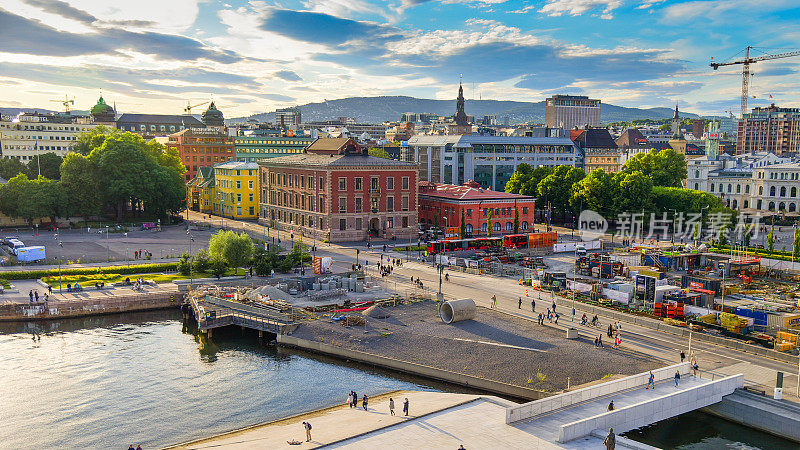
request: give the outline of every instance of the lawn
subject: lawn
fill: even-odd
[[[124,282],[128,277],[133,283],[138,277],[147,280],[151,280],[157,283],[168,283],[176,280],[189,279],[190,275],[183,275],[179,273],[175,273],[165,274],[161,273],[139,274],[105,274],[70,275],[59,277],[58,275],[45,277],[40,280],[51,286],[56,287],[61,283],[62,285],[78,283],[85,288],[92,287],[97,283],[104,283],[108,285],[119,282]],[[192,278],[212,278],[215,276],[209,272],[203,273],[193,273]],[[229,269],[225,276],[231,276],[238,273],[243,274],[243,269]]]

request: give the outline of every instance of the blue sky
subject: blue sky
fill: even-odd
[[[506,0],[342,0],[268,1],[160,0],[115,1],[77,0],[4,0],[0,9],[0,106],[59,106],[50,100],[68,95],[75,98],[77,108],[89,108],[101,92],[122,111],[180,113],[187,102],[198,103],[213,97],[228,117],[268,111],[280,107],[351,96],[400,95],[444,99],[454,98],[462,75],[467,98],[538,101],[553,93],[585,94],[616,105],[646,107],[680,105],[683,110],[716,115],[738,109],[741,66],[711,71],[709,59],[728,60],[749,44],[771,53],[800,47],[800,3],[796,0]],[[797,83],[800,57],[757,63],[752,84],[753,105],[775,102],[784,106],[800,106],[800,88]]]

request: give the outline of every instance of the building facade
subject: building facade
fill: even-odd
[[[598,127],[601,125],[601,118],[600,114],[601,106],[601,101],[596,99],[590,99],[586,96],[555,95],[546,99],[545,114],[545,126],[552,128],[560,128],[570,130],[576,127],[583,128],[587,126]]]
[[[165,143],[167,147],[177,150],[180,158],[186,169],[185,178],[188,182],[196,176],[199,167],[206,166],[211,166],[234,159],[235,155],[234,138],[214,128],[189,128],[169,135]]]
[[[587,173],[600,168],[606,172],[613,173],[619,172],[621,168],[622,153],[614,140],[606,128],[590,128],[582,130],[571,130],[572,139],[577,146],[583,151],[584,159],[584,168]]]
[[[257,219],[259,202],[258,193],[258,163],[230,161],[225,163],[221,163],[214,166],[214,173],[215,197],[213,201],[212,209],[215,214],[236,219]]]
[[[259,216],[269,226],[292,231],[298,234],[332,242],[364,241],[373,238],[395,238],[399,240],[417,239],[417,164],[369,156],[357,146],[348,146],[340,153],[317,154],[310,151],[302,154],[273,158],[259,161],[260,204]]]
[[[404,150],[403,160],[419,162],[420,180],[448,184],[461,185],[470,180],[477,181],[482,188],[502,191],[519,164],[526,163],[533,167],[567,165],[580,167],[582,163],[582,152],[569,138],[547,137],[521,137],[468,135],[452,136],[436,136],[418,135],[411,138]]]
[[[316,140],[310,137],[278,136],[266,136],[252,135],[250,136],[239,136],[234,138],[235,146],[235,161],[256,162],[262,159],[301,153]]]
[[[277,109],[275,113],[275,124],[283,128],[294,126],[299,126],[302,121],[302,117],[300,109],[296,107],[287,108]]]
[[[78,134],[89,131],[97,126],[86,117],[57,114],[24,113],[14,117],[3,116],[0,120],[0,154],[5,158],[15,158],[26,163],[35,160],[36,156],[45,153],[55,153],[62,157],[71,151],[76,143]]]
[[[478,236],[486,236],[488,232],[488,211],[492,211],[491,223],[493,236],[514,233],[515,210],[518,215],[520,233],[532,232],[534,228],[535,198],[527,196],[483,189],[474,181],[459,186],[422,181],[419,187],[419,223],[429,227],[438,227],[445,229],[461,228],[463,217],[465,237]]]
[[[117,128],[123,131],[127,131],[141,135],[147,139],[150,139],[161,136],[166,136],[190,128],[201,128],[206,126],[199,120],[191,115],[173,115],[145,114],[123,113],[117,120]]]
[[[194,211],[211,214],[215,213],[213,209],[216,194],[214,179],[214,171],[213,167],[204,166],[198,168],[196,177],[187,183],[187,197],[188,207]]]
[[[745,114],[743,119],[739,121],[738,126],[736,154],[767,151],[780,155],[800,152],[800,108],[780,108],[773,104],[768,107],[759,107],[753,108],[751,113]]]

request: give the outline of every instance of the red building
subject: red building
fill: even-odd
[[[235,159],[235,147],[234,138],[214,128],[189,128],[170,135],[165,145],[178,151],[181,161],[187,169],[185,176],[187,181],[194,179],[199,167],[206,166],[212,166]]]
[[[418,164],[370,156],[353,139],[318,139],[303,153],[259,161],[260,204],[259,209],[260,220],[271,226],[320,239],[328,239],[332,242],[365,241],[368,237],[407,240],[417,237],[417,186]]]
[[[515,208],[519,216],[519,233],[533,231],[535,203],[534,197],[482,189],[476,181],[470,181],[462,185],[437,184],[423,180],[419,187],[419,219],[421,224],[449,229],[446,237],[457,237],[461,226],[462,211],[465,224],[465,231],[468,236],[487,236],[487,212],[492,209],[492,236],[514,233]]]

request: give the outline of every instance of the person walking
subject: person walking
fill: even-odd
[[[38,304],[39,298],[38,290],[35,290],[34,293],[35,300]]]
[[[614,401],[612,400],[611,400],[607,408],[608,411],[614,411],[615,409]]]
[[[407,416],[409,415],[409,401],[406,397],[404,400],[403,409],[404,415]]]
[[[518,305],[518,309],[521,309],[522,301],[521,295],[519,298]]]
[[[33,299],[34,295],[33,294],[33,290],[30,290],[29,293],[29,302],[32,303],[33,303]]]
[[[312,427],[310,423],[304,421],[302,423],[304,427],[306,434],[306,442],[310,442],[312,439],[311,435],[311,431]]]
[[[552,310],[555,314],[556,310],[556,304],[554,300],[553,299],[552,306]]]
[[[531,303],[532,312],[535,312],[535,299],[534,301],[532,298]]]
[[[353,391],[350,391],[348,395],[348,404],[351,409],[353,407],[353,403],[352,399]]]
[[[680,359],[682,364],[683,363],[685,359],[685,354],[683,350],[681,350],[680,355]]]
[[[393,416],[395,415],[394,408],[395,410],[395,406],[393,398],[390,398],[389,403],[390,415]]]
[[[365,411],[369,410],[368,409],[368,398],[366,394],[364,394],[362,400],[362,406]]]
[[[356,392],[354,390],[353,392],[353,407],[357,407],[358,397]]]
[[[555,319],[555,323],[556,325],[558,324],[559,314],[555,313],[557,314],[554,314]]]
[[[607,450],[615,450],[616,440],[616,438],[612,428],[610,428],[609,432],[603,442],[605,445]]]
[[[598,337],[598,345],[600,348],[604,348],[602,340],[602,335],[601,333]]]
[[[652,369],[649,373],[648,383],[647,384],[646,389],[650,389],[652,386],[652,389],[655,389],[654,380],[654,375],[652,371]]]
[[[674,376],[674,380],[676,388],[680,387],[679,386],[680,374],[678,370],[677,369]]]
[[[51,296],[52,294],[52,285],[48,285],[48,291]]]
[[[697,373],[699,368],[696,358],[696,357],[693,356],[691,359],[691,363],[690,363],[692,371],[694,377],[697,377]]]

